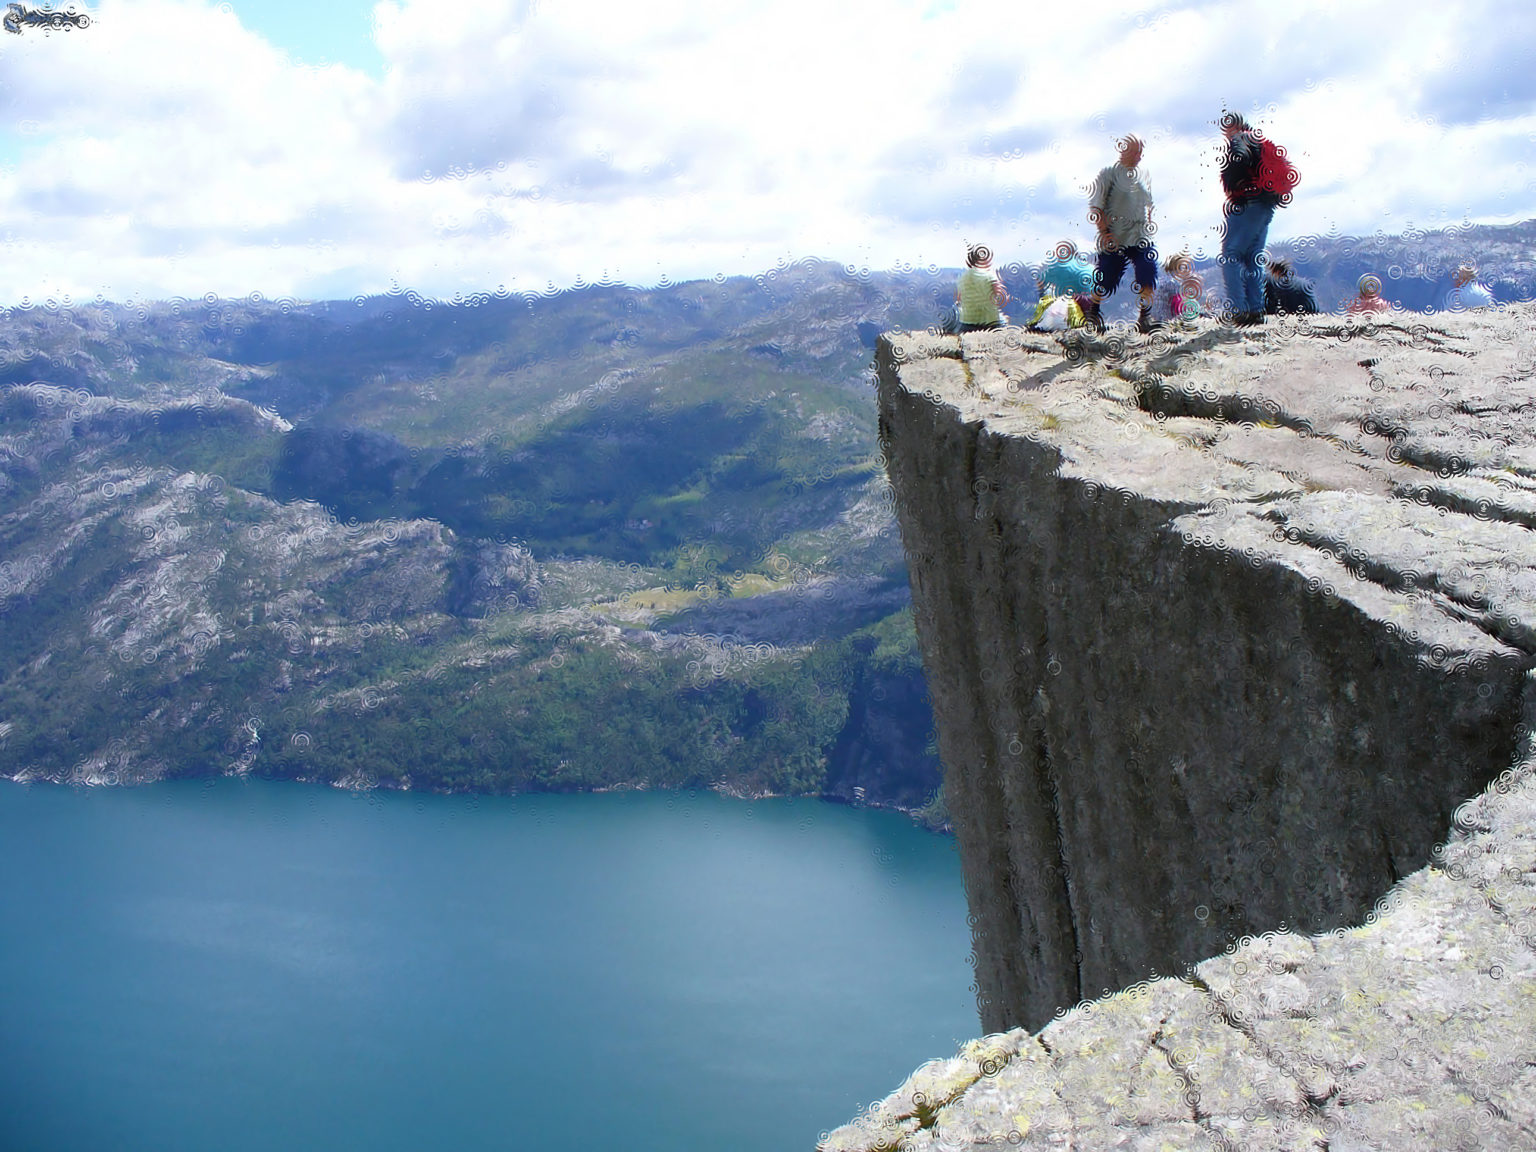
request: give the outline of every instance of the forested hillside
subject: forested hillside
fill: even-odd
[[[873,332],[928,322],[945,277],[866,278],[807,263],[757,278],[637,290],[607,285],[544,297],[489,297],[450,305],[403,297],[311,305],[254,300],[14,309],[0,326],[6,389],[0,407],[0,587],[7,638],[0,650],[0,762],[9,776],[113,782],[232,771],[401,787],[491,790],[656,786],[835,794],[920,807],[938,787],[901,560],[877,452],[866,369]]]

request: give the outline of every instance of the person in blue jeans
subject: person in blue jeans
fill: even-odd
[[[1240,114],[1228,112],[1219,121],[1227,143],[1221,166],[1221,180],[1226,196],[1220,260],[1232,323],[1239,325],[1263,324],[1265,318],[1264,275],[1261,259],[1275,210],[1282,202],[1282,193],[1266,186],[1261,171],[1264,159],[1263,141]]]

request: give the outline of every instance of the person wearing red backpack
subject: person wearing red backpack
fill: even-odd
[[[1265,318],[1264,273],[1260,262],[1275,209],[1290,200],[1291,190],[1297,182],[1297,172],[1285,157],[1284,151],[1250,127],[1241,115],[1227,111],[1219,121],[1227,143],[1221,166],[1221,178],[1226,197],[1220,261],[1232,324],[1240,325],[1262,324]]]

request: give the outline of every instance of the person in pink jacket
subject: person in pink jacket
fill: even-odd
[[[1359,280],[1358,294],[1355,300],[1350,303],[1348,310],[1350,314],[1378,313],[1392,311],[1393,305],[1381,295],[1381,281],[1375,275],[1366,275]]]

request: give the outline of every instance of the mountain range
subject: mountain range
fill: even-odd
[[[347,301],[197,300],[11,308],[0,321],[0,775],[105,784],[237,772],[372,787],[491,791],[657,787],[820,794],[944,814],[901,552],[879,449],[868,360],[879,331],[939,324],[953,294],[953,269],[867,273],[809,260],[758,275],[638,289],[609,283],[541,296],[491,295],[447,303],[404,294]],[[1528,298],[1536,287],[1536,223],[1399,237],[1319,238],[1290,248],[1325,303],[1350,296],[1357,276],[1374,270],[1402,303],[1429,302],[1457,263],[1472,257],[1500,299]],[[1003,273],[1027,300],[1032,270],[1014,265]]]

